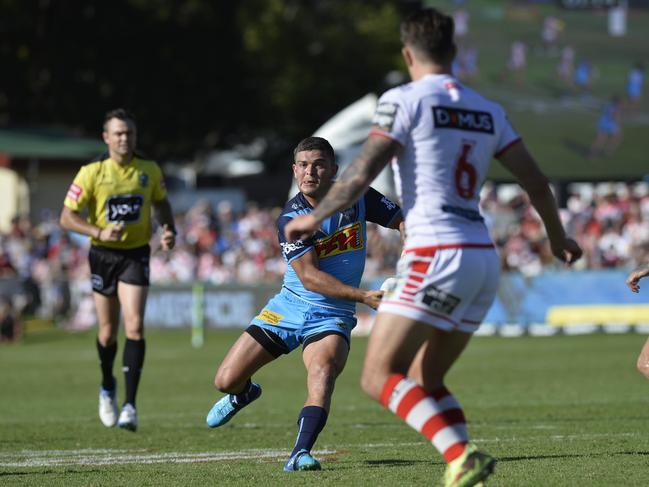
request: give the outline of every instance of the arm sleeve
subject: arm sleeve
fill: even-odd
[[[412,122],[408,113],[407,108],[403,100],[399,95],[399,87],[385,92],[379,99],[375,113],[372,120],[373,128],[371,134],[387,136],[405,146],[410,133]]]
[[[366,220],[380,225],[386,227],[390,227],[391,223],[402,213],[400,207],[385,196],[371,187],[370,186],[364,197],[365,202]]]
[[[278,238],[282,253],[283,258],[289,263],[295,259],[303,255],[314,248],[314,243],[312,238],[290,242],[286,240],[284,230],[285,225],[292,219],[292,216],[286,215],[282,215],[277,219],[278,234]]]
[[[167,196],[167,192],[164,179],[164,176],[160,168],[157,164],[154,164],[153,178],[154,180],[153,182],[152,201],[157,202],[163,200]]]
[[[502,120],[502,125],[503,129],[501,130],[494,157],[497,158],[503,154],[512,146],[521,140],[520,136],[513,127],[502,107],[500,110],[500,116]]]
[[[64,202],[65,206],[75,211],[79,211],[87,206],[93,191],[93,182],[88,166],[83,166],[79,171],[68,189]]]

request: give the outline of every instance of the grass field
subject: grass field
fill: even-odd
[[[591,160],[587,157],[591,143],[595,139],[597,123],[602,107],[613,94],[624,96],[627,76],[632,65],[639,61],[649,64],[649,41],[645,33],[649,20],[649,9],[633,9],[629,11],[627,36],[613,38],[607,33],[607,11],[570,10],[559,8],[556,2],[534,5],[529,3],[499,0],[472,0],[463,6],[470,14],[470,31],[460,44],[478,49],[479,76],[466,83],[505,106],[514,125],[540,162],[546,174],[557,180],[637,179],[647,175],[646,153],[647,149],[646,135],[649,124],[649,99],[645,82],[644,97],[638,111],[624,111],[622,118],[623,142],[613,155]],[[574,47],[577,60],[589,60],[597,69],[590,94],[576,92],[559,80],[556,69],[559,58],[559,49],[567,44]],[[527,69],[524,81],[518,81],[505,74],[511,43],[516,40],[524,42],[527,47]],[[554,52],[545,52],[541,45],[541,31],[543,20],[547,15],[555,16],[564,23]],[[448,0],[427,0],[427,4],[451,12],[459,8]],[[489,175],[496,180],[512,178],[499,164],[492,164]]]
[[[287,474],[281,468],[295,438],[295,419],[304,399],[304,371],[298,354],[282,358],[255,376],[264,387],[264,395],[225,427],[210,431],[204,424],[205,414],[217,396],[211,385],[215,367],[239,332],[209,332],[204,349],[191,349],[187,331],[149,331],[146,367],[139,400],[140,430],[136,433],[102,427],[96,412],[98,376],[92,333],[74,334],[52,331],[31,335],[24,343],[0,347],[0,484],[5,485],[308,485],[437,485],[444,467],[439,457],[425,440],[363,395],[357,386],[366,339],[355,337],[348,366],[339,381],[329,421],[314,450],[323,465],[324,471]],[[634,369],[635,357],[646,337],[637,334],[599,335],[512,339],[492,337],[476,338],[449,377],[448,385],[463,403],[476,443],[500,459],[491,486],[649,486],[649,386]]]

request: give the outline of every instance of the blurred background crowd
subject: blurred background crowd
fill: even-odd
[[[169,253],[156,249],[158,239],[152,238],[151,281],[153,285],[189,284],[199,282],[216,285],[238,283],[252,285],[259,283],[276,283],[279,287],[286,265],[280,253],[275,222],[281,208],[265,208],[251,202],[240,212],[235,212],[231,204],[225,200],[214,207],[208,201],[200,200],[186,212],[175,215],[179,232],[177,248]],[[34,223],[25,218],[15,218],[9,232],[0,236],[0,294],[3,298],[0,308],[0,321],[5,320],[11,307],[24,312],[63,319],[75,312],[71,326],[83,328],[93,319],[87,254],[88,238],[67,233],[59,228],[57,212],[44,212],[41,221]],[[649,259],[649,183],[584,183],[571,185],[561,215],[570,233],[575,236],[584,250],[584,257],[576,266],[581,269],[631,268]],[[545,270],[559,265],[552,255],[540,220],[523,193],[514,185],[488,185],[483,189],[482,211],[500,252],[503,270],[520,272],[527,276],[534,276]],[[368,258],[364,278],[369,279],[392,275],[401,249],[398,233],[370,223],[367,235]],[[10,338],[9,324],[5,324],[5,337]],[[16,294],[18,287],[25,292]]]
[[[187,286],[197,282],[215,285],[278,283],[286,267],[278,248],[275,221],[290,192],[290,153],[298,140],[314,133],[330,140],[340,161],[349,162],[367,135],[378,96],[387,88],[407,81],[399,51],[398,24],[407,11],[422,6],[438,7],[454,16],[458,49],[454,72],[461,81],[501,104],[556,189],[565,225],[585,251],[578,270],[629,269],[649,260],[649,200],[647,134],[649,107],[645,81],[649,52],[646,30],[649,20],[649,0],[600,1],[528,0],[349,0],[214,2],[203,0],[180,2],[121,0],[88,3],[81,8],[69,2],[0,0],[0,60],[8,75],[0,79],[0,337],[10,340],[20,315],[58,321],[80,328],[94,324],[87,258],[87,239],[62,232],[57,222],[63,195],[81,165],[103,150],[100,122],[103,112],[123,105],[137,115],[139,149],[163,167],[179,232],[177,249],[168,254],[152,248],[151,284]],[[505,271],[533,277],[555,267],[540,221],[503,166],[492,164],[482,196],[482,212],[496,241]],[[401,249],[396,233],[369,225],[365,279],[392,274]],[[377,179],[374,187],[392,198],[394,187]],[[115,53],[130,52],[115,70]]]

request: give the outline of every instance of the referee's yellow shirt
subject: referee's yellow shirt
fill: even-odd
[[[91,237],[91,244],[114,249],[130,249],[148,245],[152,233],[151,222],[151,203],[163,200],[167,196],[161,171],[156,162],[135,157],[127,165],[121,165],[109,158],[83,165],[70,186],[63,204],[76,212],[88,207],[88,222],[102,228],[123,222],[125,228],[120,242],[100,242]]]

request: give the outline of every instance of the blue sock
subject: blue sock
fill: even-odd
[[[302,409],[298,418],[298,436],[293,450],[291,456],[303,449],[310,451],[326,423],[328,415],[326,410],[317,406],[307,406]]]

